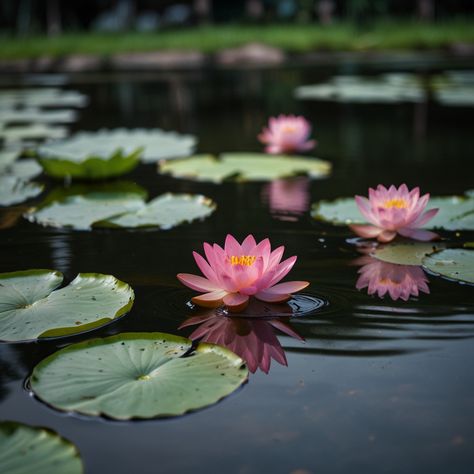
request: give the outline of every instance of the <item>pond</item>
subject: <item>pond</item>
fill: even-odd
[[[124,127],[157,127],[197,135],[199,152],[261,151],[256,136],[270,116],[286,113],[303,114],[312,124],[318,146],[314,155],[332,162],[334,172],[327,178],[310,181],[300,177],[286,185],[228,182],[218,185],[157,175],[155,165],[142,164],[123,179],[147,189],[150,199],[166,192],[201,193],[218,203],[216,211],[207,219],[165,231],[108,229],[81,231],[38,226],[23,219],[0,231],[0,273],[39,267],[61,271],[69,283],[79,272],[98,272],[112,275],[134,287],[136,301],[129,315],[89,334],[34,343],[0,345],[0,418],[51,428],[77,445],[88,473],[236,473],[343,473],[351,470],[369,473],[470,473],[474,460],[474,382],[471,366],[474,355],[474,288],[426,273],[428,290],[406,300],[367,294],[367,288],[357,289],[359,256],[348,229],[312,220],[309,211],[312,202],[366,193],[369,186],[407,183],[433,195],[460,194],[473,187],[472,138],[472,107],[449,107],[429,100],[416,103],[363,103],[298,100],[293,95],[298,86],[329,80],[333,75],[347,73],[347,64],[330,67],[290,66],[278,69],[202,70],[164,73],[106,74],[13,78],[11,82],[34,84],[58,83],[89,96],[89,105],[81,110],[72,130]],[[263,348],[258,348],[249,382],[217,404],[181,417],[143,421],[119,421],[60,413],[31,396],[25,382],[37,363],[69,343],[125,332],[159,331],[188,337],[196,327],[177,328],[194,312],[187,303],[196,293],[180,284],[175,275],[180,272],[198,273],[191,251],[201,251],[203,242],[223,243],[227,232],[241,240],[251,232],[259,240],[269,236],[273,247],[285,245],[285,256],[299,256],[290,278],[311,282],[301,293],[302,310],[293,319],[283,318],[286,334],[275,330],[285,353],[277,352],[267,373],[260,369]],[[473,241],[472,232],[448,235],[454,240]],[[349,73],[375,72],[352,64]],[[42,178],[48,192],[58,184]],[[269,324],[265,334],[273,334]]]

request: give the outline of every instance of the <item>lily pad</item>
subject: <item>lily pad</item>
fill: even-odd
[[[50,197],[46,198],[45,202],[36,209],[33,209],[24,216],[31,222],[33,222],[46,226],[61,228],[65,227],[77,230],[90,230],[95,222],[104,220],[129,211],[137,211],[144,208],[143,196],[139,193],[117,192],[106,192],[93,192],[82,195],[81,194],[68,196],[55,201]]]
[[[19,156],[21,151],[21,149],[16,148],[18,149],[12,148],[14,149],[6,149],[0,150],[0,173],[2,172],[14,162]]]
[[[203,219],[207,217],[215,211],[216,207],[215,203],[208,198],[202,195],[176,194],[167,193],[156,198],[147,204],[143,203],[142,208],[116,216],[94,224],[95,227],[105,226],[108,227],[125,227],[129,228],[150,227],[158,227],[162,229],[169,229],[177,226],[183,223],[189,223],[198,219]]]
[[[9,175],[0,176],[0,206],[7,206],[19,203],[37,196],[43,191],[43,186],[36,183],[31,183],[17,178],[17,177]]]
[[[51,144],[50,148],[44,147],[40,148],[40,152],[46,153],[37,157],[46,174],[52,177],[61,179],[67,177],[94,180],[121,176],[131,171],[137,166],[142,149],[138,149],[128,154],[123,153],[120,149],[107,156],[95,155],[90,155],[78,161],[74,161],[79,157],[71,155],[63,158],[59,155],[55,156],[51,151],[55,146]],[[59,152],[56,148],[55,152]]]
[[[74,445],[54,432],[44,428],[30,426],[14,422],[0,422],[0,465],[4,474],[23,474],[31,472],[38,474],[83,474],[83,465],[77,449]]]
[[[389,263],[404,265],[421,265],[424,257],[445,247],[441,244],[420,242],[404,242],[402,243],[393,243],[385,245],[377,246],[371,254],[371,255],[379,260]]]
[[[427,208],[439,208],[438,214],[432,219],[428,223],[426,227],[433,229],[437,228],[447,230],[474,230],[474,197],[465,195],[467,196],[456,196],[434,197],[430,198]],[[321,201],[313,204],[312,213],[312,217],[318,220],[329,222],[335,225],[345,225],[355,223],[363,223],[365,222],[355,202],[354,198],[342,198],[332,201]]]
[[[39,88],[37,89],[24,89],[6,90],[0,91],[0,109],[22,106],[27,107],[84,107],[88,102],[87,96],[75,91],[68,91],[57,88]]]
[[[60,139],[65,137],[68,133],[67,128],[62,126],[53,126],[41,123],[36,123],[28,125],[21,125],[2,127],[0,126],[0,139],[3,139],[7,143],[12,143],[34,140],[42,140],[48,138]]]
[[[458,281],[474,284],[474,250],[458,249],[446,249],[425,257],[422,262],[424,267],[436,274]]]
[[[11,108],[13,109],[2,109],[0,113],[0,123],[73,123],[77,118],[77,112],[74,110],[42,110],[37,108],[17,109]]]
[[[80,132],[65,140],[49,143],[39,148],[39,155],[44,159],[51,159],[67,161],[73,163],[83,163],[92,158],[107,160],[119,152],[124,156],[139,154],[142,161],[153,163],[159,160],[187,156],[193,152],[196,144],[195,137],[188,135],[181,135],[175,132],[167,132],[160,129],[118,129],[110,130],[105,129],[93,132]]]
[[[2,170],[2,174],[10,175],[23,180],[29,180],[41,174],[43,169],[38,164],[36,160],[32,159],[22,159],[14,162]]]
[[[190,179],[200,181],[208,181],[221,184],[224,180],[253,181],[267,181],[304,174],[312,178],[320,178],[328,176],[331,170],[331,164],[318,158],[306,158],[297,156],[279,155],[271,155],[256,153],[224,153],[218,158],[211,155],[196,155],[189,158],[160,163],[159,172],[166,174],[170,174],[174,177]]]
[[[60,337],[79,333],[102,326],[128,312],[133,305],[134,295],[133,290],[126,284],[109,275],[81,273],[66,287],[57,290],[63,280],[63,275],[59,272],[51,270],[28,270],[0,274],[0,340],[8,342],[24,342],[49,337]]]
[[[201,343],[196,346],[188,339],[164,333],[126,333],[104,338],[94,339],[71,345],[46,358],[35,367],[30,378],[31,388],[35,395],[48,404],[59,410],[94,416],[104,416],[115,419],[149,418],[177,416],[211,405],[233,392],[247,380],[248,371],[243,360],[228,349],[212,344]]]

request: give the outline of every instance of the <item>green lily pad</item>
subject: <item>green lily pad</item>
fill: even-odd
[[[13,109],[2,109],[0,115],[0,123],[73,123],[77,118],[77,112],[74,110],[41,110],[37,108],[17,109],[11,108]]]
[[[68,91],[57,88],[39,88],[37,89],[26,89],[4,90],[0,91],[0,109],[10,108],[19,106],[28,107],[83,107],[87,104],[88,100],[86,96],[76,91]]]
[[[371,254],[374,257],[385,262],[403,265],[421,265],[424,257],[445,247],[441,244],[420,242],[408,242],[398,243],[377,246]]]
[[[129,154],[124,154],[121,150],[117,150],[108,156],[92,155],[85,157],[79,161],[75,161],[76,157],[71,156],[67,157],[55,156],[51,151],[55,146],[51,144],[49,148],[45,147],[40,148],[40,152],[45,153],[38,157],[38,161],[43,168],[46,174],[52,177],[61,179],[67,177],[94,180],[121,176],[131,171],[137,166],[142,150],[138,149]],[[46,154],[49,150],[49,155]]]
[[[34,178],[42,173],[42,168],[38,164],[36,160],[32,159],[21,159],[14,162],[7,167],[3,169],[2,173],[4,174],[13,176],[19,179],[25,180],[29,180]]]
[[[247,380],[248,371],[243,360],[232,352],[218,345],[201,343],[194,347],[191,340],[165,333],[125,333],[105,338],[94,339],[71,345],[46,358],[35,367],[30,378],[31,389],[41,400],[59,410],[94,416],[105,416],[115,419],[150,418],[176,416],[211,405],[233,392]]]
[[[8,206],[19,203],[38,196],[43,191],[43,186],[36,183],[30,183],[17,178],[14,176],[7,175],[3,176],[0,176],[0,206]]]
[[[139,155],[142,161],[153,163],[161,159],[187,156],[193,152],[196,144],[195,136],[181,135],[175,132],[167,132],[160,129],[119,129],[109,130],[105,129],[93,132],[80,132],[69,138],[61,141],[48,143],[38,149],[39,155],[42,159],[66,161],[72,163],[84,163],[92,158],[106,160],[119,153],[121,156]]]
[[[156,198],[147,204],[143,203],[143,207],[139,209],[116,216],[94,224],[94,227],[125,227],[129,228],[150,227],[158,227],[162,229],[169,229],[184,223],[189,223],[198,219],[203,219],[207,217],[215,211],[216,207],[215,203],[208,198],[202,195],[176,194],[167,193]]]
[[[428,222],[426,228],[435,229],[454,230],[474,230],[474,197],[466,195],[467,196],[456,196],[434,197],[430,198],[427,209],[435,208],[439,208],[438,214]],[[332,201],[320,201],[313,204],[311,216],[316,219],[331,223],[335,225],[359,224],[365,222],[355,202],[354,198],[342,198]]]
[[[328,176],[331,170],[331,164],[318,158],[305,158],[297,156],[260,154],[261,153],[224,153],[218,158],[211,155],[197,155],[184,159],[162,162],[159,166],[159,172],[177,177],[200,181],[207,181],[218,183],[231,179],[242,181],[270,181],[280,178],[284,178],[304,174],[312,178],[320,178]]]
[[[15,162],[15,161],[19,156],[21,152],[21,148],[16,148],[18,149],[12,148],[14,149],[6,149],[0,150],[0,173],[5,172],[3,171]]]
[[[425,257],[423,260],[423,266],[427,269],[436,274],[458,281],[474,284],[474,250],[458,249],[446,249]]]
[[[59,337],[84,332],[104,325],[129,311],[133,304],[134,296],[133,290],[126,284],[109,275],[81,273],[66,287],[57,290],[63,280],[63,275],[57,271],[47,270],[27,270],[0,274],[0,340],[8,342],[24,342],[49,337]]]
[[[31,222],[40,224],[44,226],[49,226],[61,228],[65,227],[77,230],[90,230],[95,222],[101,221],[130,211],[137,211],[144,208],[143,196],[140,194],[124,192],[106,192],[93,192],[82,195],[75,195],[67,196],[56,201],[50,197],[46,198],[45,202],[36,209],[33,209],[24,216]]]
[[[33,472],[37,474],[83,474],[83,465],[78,450],[72,443],[50,430],[38,427],[32,427],[24,424],[13,422],[0,422],[0,465],[4,474],[24,474]]]

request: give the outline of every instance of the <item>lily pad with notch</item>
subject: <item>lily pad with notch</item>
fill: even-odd
[[[91,330],[105,325],[128,312],[133,305],[134,293],[131,287],[113,276],[93,273],[81,273],[66,287],[58,289],[63,281],[63,275],[59,272],[51,270],[28,270],[0,274],[0,342],[24,342],[53,337],[63,337]]]
[[[31,472],[38,474],[80,474],[84,472],[82,460],[76,447],[69,441],[63,438],[56,433],[48,429],[40,427],[33,427],[22,423],[3,421],[0,425],[0,465],[4,474],[23,474]]]
[[[474,284],[474,250],[462,249],[446,249],[425,257],[422,262],[424,267],[435,274],[446,277],[446,278],[466,283]]]
[[[35,367],[30,378],[30,385],[33,392],[39,399],[58,410],[92,416],[103,416],[117,420],[142,419],[177,416],[212,405],[233,392],[248,380],[248,371],[243,360],[232,352],[218,345],[201,343],[194,346],[191,340],[165,333],[123,333],[111,337],[94,339],[71,345],[49,356]]]
[[[375,247],[371,255],[377,259],[389,263],[404,265],[413,265],[417,266],[421,265],[424,258],[429,255],[445,247],[445,245],[441,243],[427,242],[419,242],[409,241],[407,242],[397,242],[384,245],[379,245]]]
[[[136,210],[131,211],[94,223],[94,227],[111,227],[134,228],[157,227],[164,230],[172,228],[182,224],[204,219],[210,216],[216,210],[216,204],[210,199],[202,195],[178,194],[167,193],[158,197],[147,203],[143,203],[142,207]]]
[[[299,156],[281,155],[272,155],[257,153],[223,153],[218,158],[212,155],[197,155],[183,159],[162,162],[159,166],[159,173],[169,174],[173,177],[201,181],[220,183],[227,180],[244,181],[268,181],[300,175],[306,175],[312,178],[325,178],[331,173],[331,163],[317,158],[308,158]]]

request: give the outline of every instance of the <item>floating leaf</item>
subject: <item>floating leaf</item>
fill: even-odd
[[[21,342],[50,337],[59,337],[75,334],[99,327],[124,314],[132,307],[134,298],[133,290],[125,283],[110,275],[80,273],[67,287],[57,289],[63,281],[63,275],[57,271],[47,270],[30,270],[0,274],[0,341]]]
[[[28,107],[82,107],[86,105],[88,101],[86,96],[76,91],[67,91],[56,88],[40,88],[36,89],[26,89],[4,90],[0,91],[0,110],[21,106]]]
[[[0,465],[4,474],[23,474],[31,472],[38,474],[83,474],[83,465],[76,447],[71,443],[54,432],[44,428],[30,426],[14,422],[0,422]]]
[[[46,226],[59,227],[66,227],[78,230],[90,230],[93,224],[98,221],[102,221],[111,217],[131,211],[136,211],[143,209],[144,203],[142,194],[123,192],[106,192],[93,192],[82,195],[73,195],[54,201],[52,197],[48,197],[42,205],[26,214],[25,217],[30,221]]]
[[[181,135],[175,132],[167,132],[160,129],[119,129],[109,130],[105,129],[93,132],[80,132],[65,140],[49,143],[39,148],[39,155],[44,158],[67,161],[74,163],[83,163],[91,158],[106,160],[119,152],[124,156],[139,153],[143,162],[154,162],[164,158],[173,158],[187,156],[193,152],[196,144],[195,136]]]
[[[247,381],[248,372],[242,359],[229,350],[213,344],[199,344],[193,348],[192,341],[181,337],[162,333],[125,333],[101,339],[94,339],[71,345],[49,356],[34,368],[30,381],[32,390],[41,400],[57,409],[95,416],[103,415],[115,419],[147,418],[176,416],[211,405],[231,393]]]
[[[189,223],[198,219],[204,219],[214,212],[216,206],[214,202],[208,198],[201,195],[175,194],[168,193],[156,198],[147,204],[143,203],[142,208],[107,219],[101,222],[97,222],[94,226],[121,227],[135,228],[142,227],[158,227],[162,229],[169,229],[183,223]]]
[[[314,178],[327,177],[332,169],[330,163],[316,158],[305,158],[296,156],[280,155],[271,155],[255,153],[225,153],[216,158],[211,155],[198,155],[184,159],[161,163],[159,169],[161,173],[170,174],[175,177],[203,181],[208,181],[218,183],[228,179],[233,179],[243,181],[267,181],[304,174]]]
[[[423,260],[423,266],[434,273],[451,279],[474,284],[474,251],[463,249],[446,249],[425,257]]]
[[[101,179],[121,176],[133,170],[138,164],[141,152],[140,148],[129,154],[124,154],[121,150],[117,150],[108,156],[90,155],[79,161],[75,161],[76,157],[71,156],[63,158],[59,155],[49,154],[45,154],[38,157],[39,162],[43,168],[46,174],[55,178],[66,178],[64,177],[87,179]],[[49,150],[50,154],[55,145],[50,145],[50,148],[40,148],[40,152],[45,153]]]
[[[440,244],[420,242],[408,242],[398,243],[398,242],[385,245],[377,246],[371,254],[371,255],[379,260],[389,263],[404,265],[421,265],[424,257],[444,247],[444,245]]]
[[[2,149],[4,150],[0,150],[0,173],[4,172],[4,170],[14,163],[17,158],[19,157],[21,150],[22,149]]]
[[[427,223],[427,228],[451,230],[474,230],[474,198],[467,196],[446,196],[444,197],[434,197],[430,198],[427,209],[435,208],[439,208],[438,214]],[[364,223],[363,218],[355,202],[354,198],[342,198],[332,201],[320,201],[313,204],[312,213],[312,217],[318,220],[329,222],[335,225],[345,225],[355,223]]]
[[[32,140],[42,140],[48,138],[53,138],[57,139],[64,138],[68,133],[67,128],[60,126],[54,126],[38,123],[33,123],[35,124],[27,125],[8,126],[2,128],[0,123],[0,138],[6,141],[7,143],[12,142],[18,142]]]
[[[43,191],[43,186],[35,183],[30,183],[22,180],[10,175],[0,176],[0,206],[8,206],[14,204],[20,203],[28,199],[38,196]]]
[[[17,109],[11,108],[13,109],[0,109],[0,123],[73,123],[77,118],[77,112],[74,110],[41,110],[37,108]]]
[[[32,159],[22,159],[14,162],[3,170],[3,173],[10,175],[23,180],[28,180],[33,178],[41,174],[42,170],[41,166],[39,166],[36,160]]]

